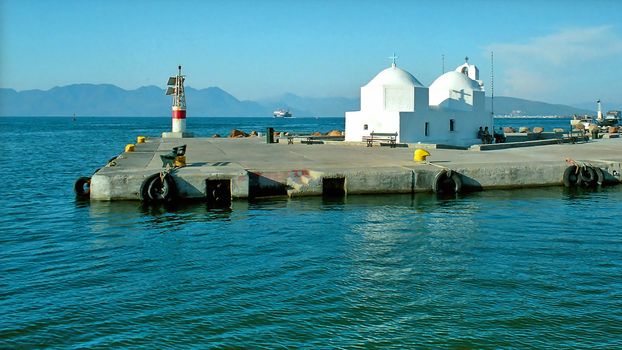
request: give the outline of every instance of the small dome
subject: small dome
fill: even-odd
[[[483,91],[478,82],[469,78],[465,74],[454,71],[451,71],[444,74],[439,77],[430,85],[429,89],[432,94],[435,91],[441,92],[445,92],[449,90],[459,91],[466,90]]]
[[[367,85],[368,86],[381,85],[379,86],[390,85],[402,85],[420,87],[424,87],[413,75],[403,69],[393,66],[382,71],[375,76]]]

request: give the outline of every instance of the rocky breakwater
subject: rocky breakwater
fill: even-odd
[[[273,135],[275,139],[279,137],[296,136],[316,136],[343,137],[346,133],[343,131],[337,130],[333,130],[323,133],[318,131],[310,132],[312,133],[304,132],[280,131],[275,130]],[[228,138],[237,138],[256,137],[260,134],[256,131],[252,131],[248,133],[242,130],[236,129],[232,129],[229,133]],[[223,137],[219,134],[215,134],[211,136],[214,138],[218,138]]]

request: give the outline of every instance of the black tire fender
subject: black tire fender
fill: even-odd
[[[146,178],[141,185],[139,197],[143,202],[171,202],[176,196],[176,188],[174,180],[170,174],[166,173],[165,174],[157,173]]]
[[[460,174],[449,169],[444,169],[437,174],[434,179],[432,190],[436,193],[441,194],[460,193],[462,189],[462,182]]]
[[[579,179],[581,180],[581,184],[585,186],[590,186],[594,185],[597,179],[597,177],[596,173],[592,167],[590,166],[585,165],[580,168],[579,173]]]
[[[596,183],[597,186],[602,186],[604,182],[604,174],[603,170],[599,167],[594,167],[594,172],[595,170],[597,180]]]
[[[577,186],[579,183],[578,167],[576,165],[572,165],[567,167],[564,171],[563,176],[563,180],[564,186],[568,188]]]
[[[90,190],[91,178],[89,177],[80,177],[75,181],[74,186],[74,191],[77,197],[82,198],[89,198],[90,196]]]

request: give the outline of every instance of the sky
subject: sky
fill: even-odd
[[[481,1],[315,0],[146,1],[90,0],[0,0],[0,87],[19,90],[46,89],[77,83],[112,84],[128,90],[148,85],[165,86],[168,75],[175,75],[177,65],[182,65],[188,86],[199,88],[218,86],[242,100],[257,100],[289,93],[309,97],[358,97],[362,86],[391,64],[390,55],[398,55],[397,64],[428,86],[444,71],[460,66],[466,57],[479,68],[487,95],[491,95],[491,70],[494,74],[494,95],[517,97],[553,103],[574,104],[600,100],[622,103],[622,9],[622,1],[612,0],[574,1],[533,0]]]

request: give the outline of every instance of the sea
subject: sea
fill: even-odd
[[[0,190],[0,349],[111,349],[223,349],[568,349],[573,348],[622,349],[622,186],[570,190],[562,187],[486,191],[448,197],[429,194],[348,196],[344,198],[278,198],[234,201],[230,208],[211,209],[201,202],[169,207],[145,206],[138,202],[92,202],[75,199],[72,185],[79,176],[89,176],[139,135],[154,136],[170,129],[170,118],[70,117],[0,118],[0,180],[5,181]],[[302,132],[344,130],[343,118],[188,118],[188,129],[199,136],[226,135],[233,129],[264,132],[271,126],[278,131]],[[569,127],[568,118],[496,119],[496,126]]]

